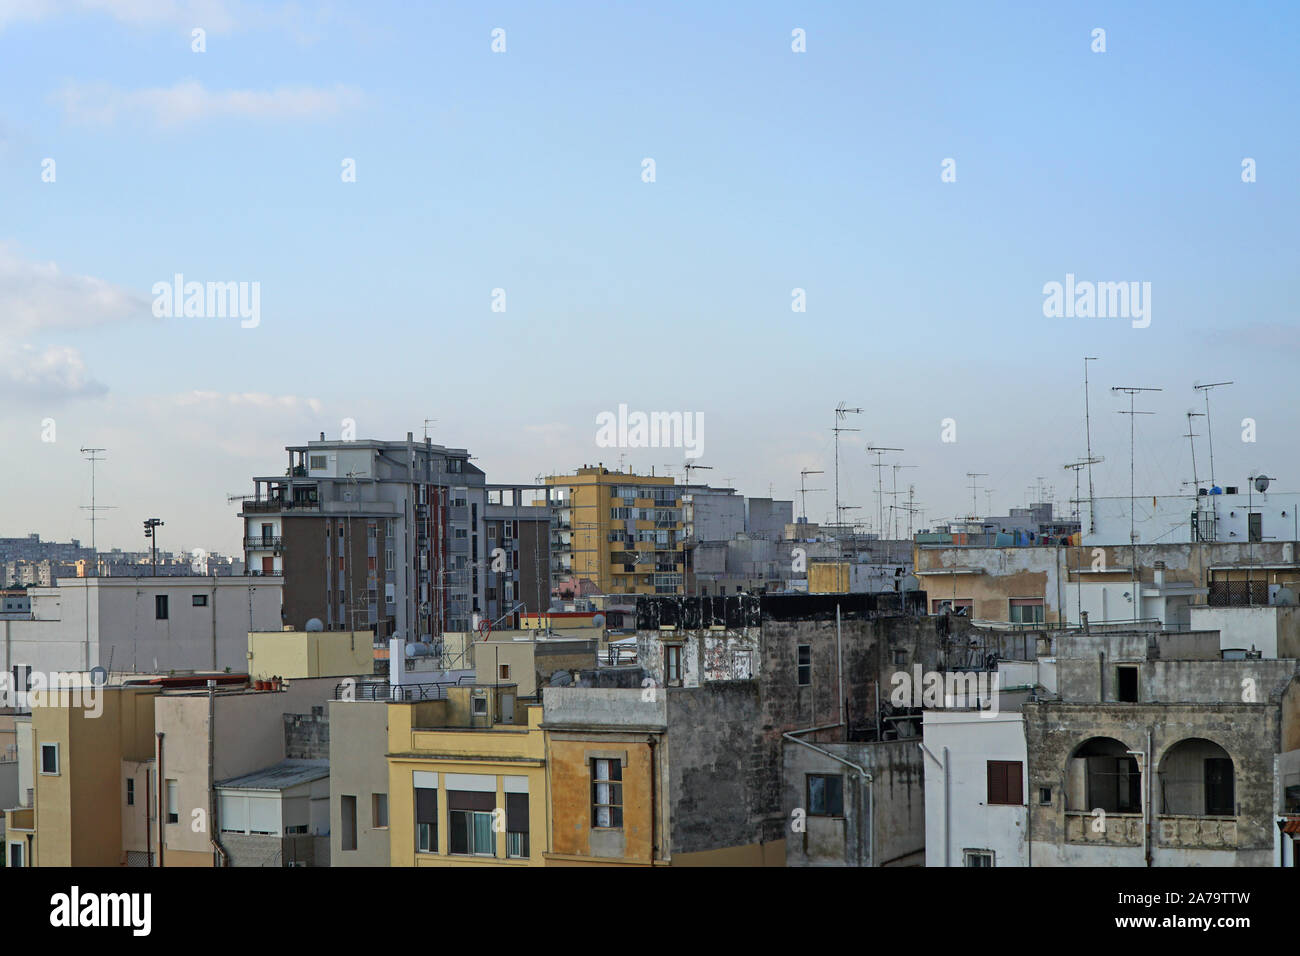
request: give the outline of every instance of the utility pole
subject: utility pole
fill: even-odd
[[[692,531],[694,532],[696,515],[695,510],[695,495],[690,492],[690,478],[692,470],[712,470],[712,466],[695,465],[688,461],[684,465],[685,481],[684,494],[691,494],[691,505]],[[693,533],[689,536],[691,540],[690,569],[691,577],[694,578],[696,597],[699,593],[698,579],[694,571],[694,548],[698,535]],[[681,591],[683,595],[687,594],[686,581],[686,543],[683,541],[683,575]],[[669,553],[675,557],[675,549]],[[677,562],[673,561],[674,568]]]
[[[898,513],[899,509],[897,501],[898,492],[897,483],[897,474],[898,470],[906,468],[914,468],[919,467],[914,465],[905,465],[896,463],[892,465],[893,479],[893,485],[891,493],[891,513],[894,535],[894,540],[898,540],[899,536],[898,531]]]
[[[1091,461],[1094,457],[1091,451],[1090,430],[1090,409],[1088,371],[1088,362],[1098,360],[1094,357],[1084,357],[1085,383],[1085,416],[1086,438],[1086,452],[1085,461]],[[1090,463],[1087,467],[1088,471],[1089,491],[1089,506],[1090,516],[1089,529],[1090,533],[1095,533],[1095,510],[1093,476]]]
[[[801,506],[802,516],[805,524],[807,520],[806,501],[806,495],[809,490],[816,492],[826,490],[817,488],[811,489],[806,489],[806,476],[814,474],[824,474],[824,471],[820,470],[803,469],[800,473],[801,475]]]
[[[901,448],[869,445],[866,451],[877,456],[877,461],[872,467],[877,468],[878,498],[878,537],[883,540],[884,534],[883,486],[882,481],[883,453],[893,451],[900,452],[906,450]]]
[[[1214,388],[1234,384],[1232,381],[1193,385],[1195,389],[1204,393],[1206,408],[1205,416],[1207,420],[1207,438],[1209,450],[1210,474],[1210,481],[1213,488],[1215,481],[1213,451],[1209,396],[1210,390]]]
[[[835,409],[835,424],[833,428],[835,443],[834,486],[836,523],[839,524],[841,511],[839,488],[839,459],[838,452],[840,431],[860,431],[860,429],[840,425],[848,414],[860,414],[863,410],[859,408],[848,408],[842,400]]]
[[[1126,414],[1130,416],[1130,536],[1131,558],[1131,591],[1133,607],[1133,621],[1137,621],[1140,608],[1140,595],[1138,589],[1135,520],[1135,416],[1139,414],[1154,414],[1154,412],[1140,411],[1133,410],[1136,393],[1151,391],[1163,391],[1159,388],[1145,387],[1113,387],[1111,391],[1128,393],[1130,400],[1130,408],[1127,412],[1120,410],[1118,414]]]
[[[1075,506],[1074,515],[1077,521],[1080,517],[1079,513],[1080,495],[1080,479],[1081,471],[1086,468],[1090,469],[1092,464],[1101,463],[1104,459],[1099,457],[1095,458],[1090,457],[1083,460],[1065,464],[1064,469],[1075,471],[1076,485],[1076,493],[1074,501]],[[1076,548],[1076,591],[1080,621],[1082,617],[1082,595],[1081,584],[1082,580],[1080,572],[1081,551]],[[1080,520],[1080,535],[1082,538],[1082,525]]]
[[[94,569],[92,576],[98,576],[98,555],[96,541],[97,510],[110,510],[114,506],[96,506],[96,463],[105,459],[98,457],[98,453],[106,451],[106,448],[82,447],[80,451],[85,459],[91,463],[92,492],[91,496],[92,502],[89,507],[82,506],[82,510],[89,510],[92,533],[92,550]]]
[[[972,508],[970,518],[973,520],[978,517],[977,510],[977,493],[978,487],[976,479],[979,477],[988,477],[988,473],[966,473],[966,477],[971,478],[972,502]]]

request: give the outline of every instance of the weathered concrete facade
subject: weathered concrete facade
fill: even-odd
[[[783,803],[791,828],[786,840],[786,866],[881,866],[920,865],[925,851],[925,793],[922,756],[914,738],[866,743],[832,743],[819,745],[820,751],[786,740],[783,751]],[[840,777],[844,815],[813,814],[808,804],[808,775]],[[865,775],[839,761],[845,761],[867,771]]]
[[[1300,748],[1300,693],[1294,660],[1219,661],[1214,633],[1170,634],[1092,634],[1063,636],[1057,652],[1058,699],[1027,702],[1023,707],[1028,756],[1030,853],[1033,865],[1124,865],[1128,866],[1271,865],[1275,850],[1275,755]]]

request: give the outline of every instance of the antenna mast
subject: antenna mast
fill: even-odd
[[[1137,567],[1135,521],[1135,416],[1139,414],[1154,414],[1154,412],[1133,410],[1136,393],[1151,391],[1163,391],[1159,388],[1145,387],[1113,387],[1111,391],[1128,393],[1130,400],[1130,408],[1127,412],[1120,409],[1119,414],[1126,414],[1130,416],[1130,536],[1131,558],[1131,598],[1133,606],[1133,621],[1138,621],[1140,598],[1137,587]]]

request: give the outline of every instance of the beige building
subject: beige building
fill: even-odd
[[[385,867],[390,864],[388,742],[388,702],[384,700],[334,700],[328,704],[330,731],[330,865],[337,867]]]

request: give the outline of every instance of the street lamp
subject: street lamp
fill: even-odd
[[[151,560],[153,571],[153,576],[157,576],[157,565],[156,561],[157,555],[157,528],[165,524],[163,521],[157,518],[152,518],[144,520],[145,537],[150,540]]]

